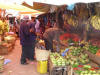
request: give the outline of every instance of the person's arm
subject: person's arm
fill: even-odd
[[[60,40],[60,44],[67,47],[68,46],[67,42],[66,44],[64,43]]]
[[[37,36],[35,26],[35,22],[30,24],[31,26],[30,25],[30,30],[29,30],[31,34],[33,34]]]
[[[54,45],[55,44],[59,44],[58,43],[63,46],[68,46],[68,44],[63,43],[60,39],[59,41],[53,40]]]

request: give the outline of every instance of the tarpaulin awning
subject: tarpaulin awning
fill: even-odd
[[[42,3],[35,2],[34,1],[33,6],[31,6],[25,2],[21,4],[23,5],[32,9],[33,9],[43,12],[49,12],[51,5],[46,4]]]
[[[29,8],[22,5],[14,4],[10,3],[6,3],[0,2],[0,8],[5,9],[11,9],[19,11],[28,12],[39,12],[39,11],[32,9]]]
[[[43,14],[43,12],[19,12],[19,14],[28,14],[32,15],[37,16],[41,14]]]
[[[8,2],[12,3],[21,4],[24,2],[28,3],[29,5],[33,5],[33,2],[37,2],[42,3],[54,5],[64,5],[64,4],[68,5],[76,3],[87,3],[96,2],[100,2],[100,0],[0,0],[0,2]]]
[[[33,0],[34,2],[38,2],[47,4],[58,5],[68,5],[78,3],[89,3],[96,2],[100,2],[100,0]]]

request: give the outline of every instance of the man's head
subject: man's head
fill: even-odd
[[[23,18],[23,20],[29,20],[29,16],[27,15],[26,14]]]
[[[31,17],[31,20],[34,21],[35,21],[35,17]]]

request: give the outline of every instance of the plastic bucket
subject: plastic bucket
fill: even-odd
[[[42,74],[47,73],[47,61],[38,61],[37,64],[37,72],[41,73]]]

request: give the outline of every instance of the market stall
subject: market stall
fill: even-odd
[[[81,3],[80,4],[76,4],[74,9],[72,10],[65,10],[64,17],[65,21],[67,21],[70,27],[69,32],[68,32],[60,37],[60,40],[64,43],[68,44],[68,47],[63,47],[63,45],[60,49],[61,51],[60,53],[54,52],[56,53],[51,52],[50,55],[48,62],[49,64],[49,71],[50,75],[89,75],[95,74],[93,75],[99,75],[100,73],[100,69],[99,65],[100,63],[98,59],[100,59],[99,51],[100,47],[99,41],[99,36],[98,36],[100,33],[99,34],[100,17],[99,13],[97,13],[96,9],[100,7],[97,7],[98,3],[91,4],[87,4]],[[56,45],[54,45],[54,49],[56,50]],[[94,5],[94,7],[92,10],[91,6]],[[92,11],[93,10],[95,11]],[[86,12],[83,12],[84,11]]]
[[[13,50],[14,48],[17,36],[17,35],[12,32],[6,32],[3,37],[3,39],[0,43],[0,55],[5,54],[7,54]]]
[[[96,46],[94,46],[90,44],[87,42],[82,41],[80,42],[74,42],[73,45],[69,45],[66,49],[63,50],[63,48],[60,53],[51,53],[50,56],[50,63],[49,61],[50,65],[50,70],[51,75],[54,75],[56,71],[57,73],[56,75],[61,75],[63,74],[63,75],[67,75],[67,74],[69,75],[74,75],[72,74],[77,75],[92,74],[98,74],[98,75],[100,74],[100,70],[99,65],[100,64],[98,59],[100,58],[97,53],[99,52],[96,52],[100,49]],[[61,72],[62,74],[59,74],[59,73],[60,70]],[[54,70],[58,70],[58,72],[57,71]],[[52,70],[53,73],[51,73]],[[68,73],[66,74],[63,73]],[[70,44],[72,44],[71,42]],[[69,68],[70,66],[70,70]]]
[[[7,3],[6,7],[4,4],[0,4],[0,8],[9,9],[13,9],[19,11],[23,11],[19,14],[34,14],[38,15],[39,14],[43,14],[37,17],[42,19],[40,21],[40,26],[41,30],[42,30],[40,34],[43,34],[47,28],[52,28],[54,25],[56,21],[57,23],[63,21],[63,20],[56,20],[56,16],[57,17],[61,19],[61,16],[63,16],[64,22],[64,25],[60,23],[58,27],[63,29],[66,33],[58,37],[63,44],[67,44],[67,46],[60,46],[60,52],[57,52],[58,45],[57,47],[58,42],[53,44],[54,52],[52,50],[52,52],[45,50],[45,45],[43,40],[36,38],[38,39],[37,42],[39,42],[35,45],[37,46],[36,50],[37,68],[37,72],[42,73],[42,74],[47,73],[47,69],[50,75],[100,75],[100,60],[97,59],[100,59],[100,44],[99,40],[100,36],[99,37],[100,31],[100,12],[97,11],[100,9],[100,3],[89,4],[83,3],[77,3],[70,7],[69,5],[59,6],[45,4],[39,3],[36,2],[33,7],[28,5],[24,2],[23,5],[25,6],[15,4],[11,4],[12,7],[10,7]],[[8,32],[8,28],[6,23],[5,25],[3,22],[0,22],[0,32],[2,36],[1,35],[0,48],[0,55],[3,54],[8,54],[14,47],[16,38],[16,34],[12,32]],[[55,10],[60,7],[61,11],[60,17],[57,16],[56,13],[57,15],[59,11]],[[45,11],[49,13],[44,13],[44,14],[41,12],[33,10],[34,8],[38,10]],[[28,11],[26,12],[22,12],[24,11]],[[60,3],[64,4],[63,2]],[[54,6],[54,10],[53,8]],[[55,41],[54,39],[53,41]],[[28,7],[25,7],[26,6]],[[47,8],[44,8],[45,7]],[[63,15],[62,14],[63,12]]]

